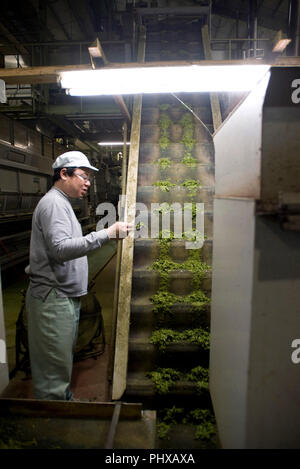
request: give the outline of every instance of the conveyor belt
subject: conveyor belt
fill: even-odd
[[[180,101],[173,95],[143,95],[136,203],[144,205],[145,218],[141,224],[141,237],[135,240],[134,247],[126,392],[123,397],[126,401],[143,402],[144,407],[160,410],[167,407],[183,406],[187,409],[198,408],[212,410],[208,388],[208,347],[204,340],[209,336],[210,309],[209,300],[211,287],[212,237],[214,178],[214,147],[212,139],[213,125],[210,96],[206,94],[189,94],[179,95]],[[202,59],[201,23],[177,25],[173,22],[164,24],[162,20],[160,28],[148,26],[147,35],[146,60],[171,60],[181,58]],[[154,240],[150,235],[152,204],[164,204],[161,209],[159,230],[162,230],[162,212],[176,202],[183,207],[185,203],[204,203],[205,239],[202,249],[186,250],[185,239],[172,239],[174,221],[172,212],[169,239],[162,241],[162,231]],[[164,346],[164,339],[173,342],[163,347],[154,340],[158,338]]]

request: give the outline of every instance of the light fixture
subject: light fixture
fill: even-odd
[[[280,29],[276,35],[273,42],[274,44],[274,48],[273,46],[272,52],[280,52],[280,53],[284,51],[289,43],[291,42],[291,39],[287,38]]]
[[[124,144],[124,142],[118,141],[114,141],[108,142],[110,141],[106,142],[105,141],[103,142],[98,142],[98,145],[101,146],[123,146]],[[126,145],[130,145],[130,142],[126,142]]]
[[[62,88],[66,88],[71,96],[119,95],[153,93],[204,92],[249,91],[256,85],[269,69],[269,65],[258,64],[252,65],[247,64],[237,65],[201,65],[194,64],[178,66],[148,66],[116,68],[105,68],[94,70],[70,71],[61,73],[60,78]]]

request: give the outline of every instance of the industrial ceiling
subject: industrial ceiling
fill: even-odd
[[[224,58],[224,50],[233,44],[229,39],[256,38],[261,39],[258,49],[261,58],[267,54],[276,34],[280,29],[287,35],[291,26],[290,10],[296,2],[288,0],[252,0],[176,1],[160,0],[156,1],[102,0],[25,0],[21,2],[2,0],[0,7],[0,54],[1,66],[7,68],[82,65],[92,66],[87,48],[98,37],[109,62],[134,62],[136,58],[137,32],[140,25],[145,25],[150,30],[161,25],[185,23],[202,24],[208,21],[213,54],[216,59]],[[39,130],[52,138],[58,138],[75,143],[78,147],[97,150],[97,141],[122,139],[122,127],[127,115],[117,98],[111,97],[84,98],[67,96],[58,84],[36,84],[7,84],[7,102],[0,105],[0,112],[15,119],[22,119],[25,124]],[[130,98],[124,97],[124,101],[130,112],[132,103]],[[221,39],[227,40],[224,44]]]

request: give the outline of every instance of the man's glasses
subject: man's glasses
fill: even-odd
[[[81,179],[86,183],[89,182],[91,183],[93,179],[93,176],[89,177],[83,174],[73,173]]]

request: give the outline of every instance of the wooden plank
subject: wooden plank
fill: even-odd
[[[131,121],[131,116],[122,95],[117,95],[115,96],[114,97],[115,103],[118,105],[121,111],[127,122],[128,123],[132,122]]]
[[[96,37],[96,39],[93,44],[88,47],[89,55],[90,53],[91,64],[93,69],[96,69],[103,66],[103,65],[107,65],[110,63],[109,62],[106,57],[98,37]]]
[[[210,93],[210,99],[212,114],[214,130],[215,131],[219,128],[222,123],[222,119],[220,105],[218,95],[217,93]],[[205,59],[206,59],[211,62],[211,57],[212,57],[209,37],[208,30],[208,26],[207,24],[202,27],[202,40],[204,52]]]
[[[113,310],[112,315],[111,336],[110,351],[108,373],[108,379],[111,383],[112,380],[114,364],[115,348],[115,343],[117,322],[118,310],[119,290],[120,274],[121,262],[122,244],[122,240],[117,240],[117,257],[116,261],[115,284],[114,289]],[[128,128],[127,123],[128,122],[124,121],[123,128],[123,148],[122,171],[122,175],[121,192],[122,198],[119,209],[119,220],[124,222],[124,209],[123,205],[125,197],[126,192],[127,170],[127,152]]]
[[[121,261],[118,308],[118,315],[116,333],[116,342],[113,379],[112,392],[112,400],[119,400],[123,394],[126,388],[128,353],[129,327],[130,319],[131,295],[133,263],[134,237],[132,233],[123,240],[123,244]],[[127,186],[126,195],[125,218],[128,222],[134,224],[135,218],[137,185],[138,167],[140,136],[141,121],[142,99],[142,95],[135,95],[134,99],[132,121],[130,147],[128,165]],[[140,33],[138,55],[138,60],[143,61],[145,54],[145,31],[143,27]]]
[[[300,66],[300,58],[298,55],[297,57],[293,56],[279,56],[281,57],[277,57],[275,60],[274,66]]]
[[[57,83],[60,73],[64,71],[68,71],[87,70],[92,68],[89,64],[82,64],[80,65],[56,66],[30,67],[18,68],[0,68],[0,78],[4,80],[8,84],[27,84],[50,83]]]
[[[0,68],[0,78],[4,80],[7,84],[27,84],[50,83],[58,83],[61,72],[87,70],[92,70],[91,65],[89,64],[76,64],[78,65],[58,66],[24,67],[25,68]],[[147,67],[165,67],[180,66],[199,65],[204,66],[245,65],[261,65],[267,62],[259,61],[252,59],[248,59],[246,60],[209,60],[187,61],[144,62],[109,63],[109,65],[105,65],[102,69],[119,69]]]
[[[100,41],[98,37],[97,37],[93,44],[88,48],[90,56],[92,68],[97,69],[101,68],[106,65],[109,66],[109,62],[106,57]],[[114,95],[114,100],[117,105],[121,111],[122,114],[125,118],[128,123],[132,122],[131,121],[131,117],[129,111],[125,102],[122,95]]]
[[[56,418],[75,418],[111,419],[113,415],[115,407],[115,404],[110,402],[86,402],[64,401],[55,401],[28,399],[22,399],[0,398],[0,415],[31,417],[49,418],[53,416]],[[140,404],[122,403],[120,418],[135,420],[141,418],[142,405]]]
[[[123,63],[111,62],[103,67],[104,69],[134,68],[161,67],[180,66],[195,65],[208,66],[215,65],[213,66],[236,65],[252,65],[271,64],[268,62],[264,62],[263,60],[251,59],[239,60],[241,59],[229,60],[208,60],[205,59],[201,60],[187,60],[165,61],[160,61],[138,62],[125,62]],[[74,69],[79,66],[74,65],[68,67],[74,67]],[[55,68],[58,69],[58,67]]]

